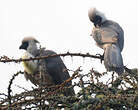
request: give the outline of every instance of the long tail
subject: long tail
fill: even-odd
[[[113,44],[107,47],[106,48],[104,54],[104,63],[105,67],[107,70],[108,71],[114,71],[119,74],[123,73],[124,70],[123,61],[120,49],[117,45]]]

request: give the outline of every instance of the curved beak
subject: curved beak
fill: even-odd
[[[23,49],[23,48],[22,44],[19,48],[19,49]]]
[[[22,44],[19,48],[20,49],[26,49],[27,47],[26,46]]]

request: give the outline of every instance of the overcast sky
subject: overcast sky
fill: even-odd
[[[137,50],[138,46],[138,36],[137,34],[138,30],[137,25],[138,27],[138,0],[1,0],[0,3],[0,56],[4,55],[15,58],[20,58],[24,51],[19,50],[19,47],[24,36],[33,36],[40,41],[42,46],[55,51],[58,53],[64,53],[68,51],[72,52],[76,52],[96,54],[98,53],[102,54],[104,52],[96,46],[94,41],[90,35],[93,27],[92,23],[88,20],[88,9],[91,7],[95,7],[101,11],[105,13],[106,17],[117,22],[121,25],[124,30],[125,34],[125,41],[124,48],[122,53],[124,62],[124,64],[131,68],[138,66],[138,60],[137,62],[138,52]],[[73,60],[69,57],[65,57],[64,61],[68,69],[76,70],[78,66],[83,66],[82,69],[88,71],[92,68],[96,69],[100,71],[105,71],[104,65],[100,64],[99,60],[91,59],[93,60],[87,59],[83,60],[82,58],[74,57]],[[24,71],[23,70],[23,66],[19,64],[9,63],[0,63],[1,74],[0,81],[0,92],[6,92],[10,80],[13,74],[20,70]],[[14,81],[14,86],[19,85],[23,87],[32,87],[31,83],[25,81],[25,80],[22,74]],[[20,91],[19,89],[15,89],[16,92]],[[12,88],[17,88],[16,86]]]

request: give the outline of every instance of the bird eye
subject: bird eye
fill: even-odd
[[[23,42],[22,44],[24,45],[28,45],[28,42]]]
[[[23,49],[27,50],[27,48],[29,44],[28,42],[22,42],[22,44],[19,48],[19,49]]]

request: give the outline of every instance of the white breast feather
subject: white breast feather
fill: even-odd
[[[35,61],[32,60],[30,61],[23,61],[22,63],[24,67],[24,70],[29,74],[35,74],[33,73],[37,71],[37,66],[38,60],[33,60]],[[21,58],[24,59],[34,58],[34,56],[27,52],[25,52],[22,56]]]

